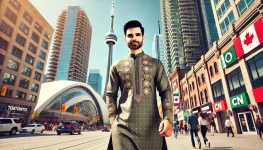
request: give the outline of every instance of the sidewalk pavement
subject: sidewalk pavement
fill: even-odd
[[[199,131],[199,135],[202,145],[202,149],[206,150],[225,150],[229,149],[240,150],[263,150],[263,140],[260,139],[258,135],[237,134],[236,133],[235,137],[230,136],[228,138],[225,132],[225,134],[215,134],[215,136],[211,136],[210,134],[207,134],[208,141],[211,142],[211,148],[207,148],[205,147],[203,139],[201,134]],[[188,150],[193,149],[192,146],[191,141],[190,134],[187,136],[179,134],[176,140],[173,136],[166,138],[166,141],[168,146],[168,150]],[[195,138],[196,148],[198,144]]]

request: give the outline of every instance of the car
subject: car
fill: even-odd
[[[73,121],[65,121],[61,122],[56,131],[58,136],[59,135],[62,133],[70,133],[72,135],[77,132],[79,134],[81,134],[81,128],[79,124],[77,122]]]
[[[110,132],[110,130],[108,126],[103,126],[102,131],[103,132]]]
[[[16,132],[20,131],[21,127],[21,120],[18,118],[0,118],[0,133],[9,133],[11,135],[15,135],[16,133]]]
[[[35,134],[33,133],[38,132],[43,133],[45,129],[45,127],[41,124],[31,124],[27,125],[27,126],[22,128],[20,131],[20,133],[28,133]]]

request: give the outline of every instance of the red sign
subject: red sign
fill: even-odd
[[[258,87],[260,88],[253,89],[253,94],[256,102],[258,103],[263,102],[263,96],[262,95],[263,91],[263,87]]]
[[[227,105],[226,100],[222,100],[218,102],[215,102],[213,105],[214,112],[220,112],[228,109]]]

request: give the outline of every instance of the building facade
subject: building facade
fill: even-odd
[[[164,47],[164,43],[163,38],[161,34],[154,34],[152,46],[152,57],[153,57],[160,60],[163,64],[166,64],[167,60],[164,58],[166,58],[165,55],[164,50],[165,52]],[[168,71],[166,70],[165,70],[166,72]]]
[[[255,5],[255,2],[258,0],[211,0],[212,7],[218,33],[219,37],[220,38],[224,36],[229,30],[230,26],[236,22],[252,5]]]
[[[28,122],[35,107],[38,101],[39,93],[44,76],[44,72],[47,60],[47,57],[51,41],[54,30],[41,14],[36,9],[29,1],[7,0],[1,0],[0,3],[0,82],[1,86],[0,107],[0,117],[6,117],[19,118]]]
[[[218,36],[217,33],[212,9],[210,1],[200,0],[160,0],[161,6],[161,13],[163,29],[163,33],[165,46],[166,57],[168,61],[166,66],[170,74],[176,67],[185,68],[189,68],[193,65],[200,60],[200,56],[208,51],[209,48],[211,48],[214,41],[218,40]]]
[[[90,85],[99,95],[103,94],[101,93],[102,91],[102,77],[99,70],[97,69],[90,69],[89,72],[88,81],[88,85]]]
[[[50,60],[49,68],[47,76],[47,81],[62,80],[70,80],[82,82],[86,82],[87,78],[88,62],[89,62],[90,48],[92,32],[92,28],[88,17],[84,11],[80,7],[76,6],[69,6],[67,10],[64,10],[60,16],[59,16],[55,33],[55,37]]]
[[[263,117],[263,100],[262,96],[263,88],[263,33],[261,29],[263,25],[262,15],[263,9],[263,5],[261,1],[256,1],[236,22],[233,26],[221,39],[214,43],[213,47],[204,55],[202,56],[200,61],[195,64],[183,77],[180,77],[180,69],[178,68],[174,71],[170,79],[171,81],[171,86],[174,94],[179,94],[180,106],[176,111],[176,115],[181,114],[192,109],[195,113],[202,112],[206,114],[208,120],[214,117],[218,131],[225,132],[224,127],[224,122],[229,115],[234,127],[235,132],[247,134],[247,133],[258,134],[255,125],[255,115],[258,114]]]

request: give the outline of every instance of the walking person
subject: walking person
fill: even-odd
[[[260,115],[256,115],[256,126],[258,134],[260,138],[261,139],[262,139],[263,125],[263,119],[258,116]]]
[[[212,136],[214,136],[215,128],[215,124],[214,117],[212,117],[210,121],[211,135]]]
[[[177,138],[178,133],[178,129],[177,126],[178,128],[177,122],[177,118],[175,121],[174,119],[173,126],[174,137]]]
[[[185,133],[186,137],[188,134],[188,126],[186,122],[187,121],[184,121],[184,125],[183,126]]]
[[[200,111],[198,120],[200,127],[202,136],[204,140],[204,144],[208,147],[210,148],[210,143],[207,138],[206,135],[207,131],[207,127],[206,124],[207,124],[204,114],[201,112]]]
[[[229,116],[227,116],[227,118],[225,122],[225,126],[227,129],[227,135],[229,138],[229,132],[231,132],[232,133],[232,137],[234,137],[234,133],[233,133],[232,126],[233,126]]]
[[[190,111],[192,112],[188,115],[187,119],[188,125],[189,123],[190,132],[191,140],[193,148],[195,149],[195,145],[194,136],[195,134],[196,141],[197,139],[199,149],[201,149],[201,144],[200,139],[198,135],[198,119],[196,115],[194,113],[193,115],[193,110]]]

